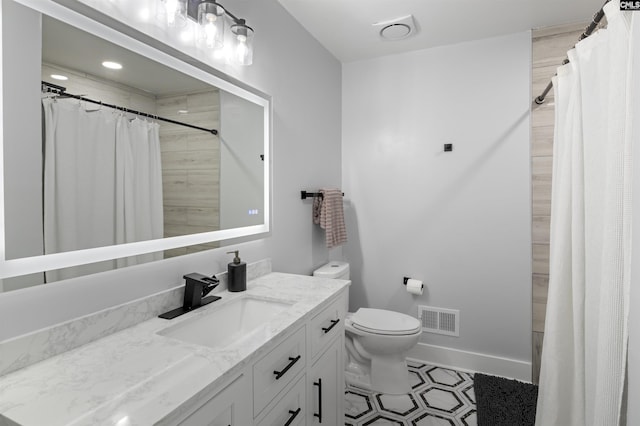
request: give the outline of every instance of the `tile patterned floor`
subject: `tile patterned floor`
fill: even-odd
[[[412,382],[412,393],[405,395],[387,395],[368,391],[353,387],[347,387],[345,394],[345,414],[346,426],[379,426],[386,425],[421,426],[476,426],[475,395],[473,385],[473,378],[471,374],[423,364],[408,360],[409,371]]]

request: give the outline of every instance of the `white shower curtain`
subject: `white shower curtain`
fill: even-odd
[[[158,124],[136,119],[130,121],[123,118],[118,121],[116,131],[116,172],[119,183],[116,190],[116,205],[117,223],[123,225],[116,228],[116,243],[124,243],[162,238],[164,233],[162,187],[161,154]],[[118,259],[116,263],[118,267],[127,266],[154,260],[162,259],[162,252],[153,253]]]
[[[632,16],[619,11],[619,1],[612,1],[605,6],[608,26],[579,43],[568,54],[570,63],[559,68],[554,83],[556,106],[556,123],[554,143],[551,226],[550,277],[536,421],[537,426],[604,426],[624,424],[624,388],[626,369],[628,301],[629,297],[631,237],[631,132],[632,114],[630,110],[631,44],[630,28]]]
[[[44,170],[44,228],[45,254],[62,252],[158,238],[163,236],[162,184],[158,124],[136,119],[130,122],[125,115],[106,109],[87,111],[77,101],[43,98],[45,127]],[[159,258],[161,254],[133,257],[47,272],[46,277],[49,282],[112,269]]]

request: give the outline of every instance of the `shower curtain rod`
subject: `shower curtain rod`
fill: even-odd
[[[580,41],[590,36],[592,32],[596,29],[604,15],[604,6],[611,0],[606,0],[603,6],[593,17],[592,21],[586,28],[577,41]],[[550,81],[542,93],[542,94],[535,98],[535,103],[539,105],[543,104],[546,96],[551,89],[553,85],[552,81]],[[562,63],[563,65],[568,63],[570,59],[566,58]]]
[[[67,92],[65,87],[54,84],[48,82],[42,81],[43,90],[47,92],[56,94],[62,96],[74,98],[83,101],[129,113],[150,118],[161,121],[183,126],[217,135],[218,131],[215,129],[209,129],[158,116],[156,115],[134,110],[116,105],[103,103],[103,102],[94,100],[78,95],[71,94]]]

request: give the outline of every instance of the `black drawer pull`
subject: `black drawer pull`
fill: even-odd
[[[290,418],[287,421],[284,425],[285,426],[289,426],[301,411],[301,408],[296,409],[298,410],[292,411],[294,410],[289,410],[289,414],[291,414]]]
[[[340,319],[334,319],[336,320],[331,320],[331,325],[328,327],[323,327],[322,329],[326,335],[326,333],[327,333],[334,327],[339,323]]]
[[[276,375],[275,379],[277,380],[283,376],[301,357],[301,355],[296,356],[295,358],[291,357],[288,358],[290,362],[289,363],[285,368],[280,371],[276,371],[272,372]]]
[[[318,413],[314,413],[314,417],[318,417],[320,425],[322,422],[322,381],[319,377],[318,381],[313,383],[314,386],[318,386]]]

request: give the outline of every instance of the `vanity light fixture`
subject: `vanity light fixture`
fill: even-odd
[[[188,17],[196,23],[195,35],[196,45],[203,49],[212,50],[215,58],[223,57],[234,63],[245,66],[253,64],[253,40],[254,30],[246,24],[246,20],[237,17],[215,0],[157,0],[158,10],[157,16],[162,23],[168,27],[184,27],[182,21],[186,23]],[[181,39],[185,40],[191,37],[185,37],[184,30],[180,34]]]
[[[114,70],[119,70],[123,68],[123,66],[119,63],[111,61],[105,61],[101,64],[106,68]]]
[[[197,16],[198,28],[198,36],[197,38],[199,45],[208,49],[220,49],[224,47],[225,23],[224,15],[226,10],[215,1],[202,1],[198,6]]]
[[[235,56],[235,60],[241,65],[247,66],[252,64],[253,52],[253,36],[254,32],[252,28],[246,25],[246,21],[243,19],[239,19],[237,23],[231,26],[231,31],[233,35],[233,44],[234,42],[233,51]]]
[[[176,27],[181,28],[187,25],[187,12],[188,0],[160,0],[160,4],[158,5],[157,14],[158,19],[164,21],[168,27]]]

